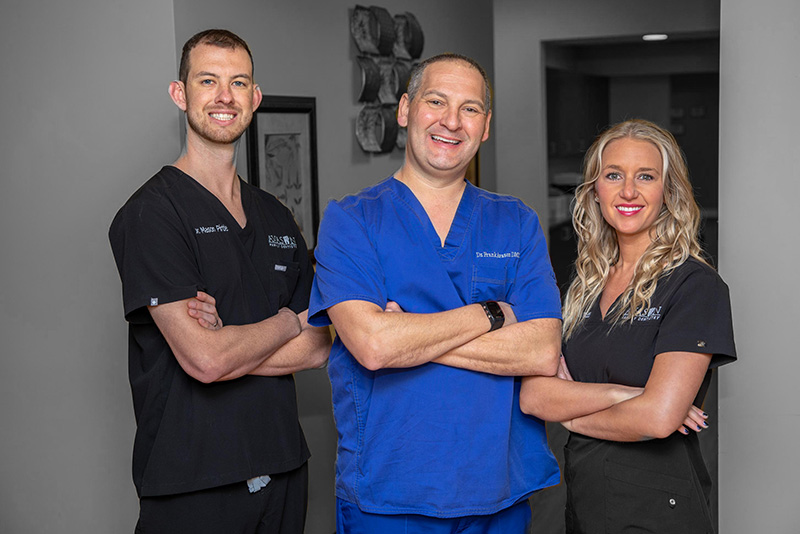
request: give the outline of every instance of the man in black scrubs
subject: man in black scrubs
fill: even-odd
[[[170,83],[170,95],[177,106],[187,114],[186,150],[173,165],[165,166],[130,198],[114,219],[109,236],[122,283],[125,316],[129,323],[129,372],[137,424],[133,456],[133,477],[140,499],[140,517],[135,532],[204,533],[237,532],[302,533],[307,502],[307,447],[298,420],[293,372],[323,365],[331,345],[327,329],[309,327],[306,318],[313,273],[305,243],[289,210],[270,195],[238,179],[235,166],[236,146],[263,97],[253,78],[252,56],[246,42],[226,30],[209,30],[195,35],[184,45],[178,81]]]

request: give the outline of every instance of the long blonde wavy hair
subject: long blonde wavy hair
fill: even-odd
[[[660,277],[670,272],[692,256],[705,263],[698,238],[700,214],[688,176],[688,170],[682,153],[675,139],[669,132],[650,122],[643,120],[629,120],[612,126],[599,135],[587,152],[584,159],[584,181],[577,189],[573,203],[573,224],[578,240],[578,254],[575,264],[576,272],[565,298],[563,316],[564,339],[569,339],[604,290],[611,268],[619,259],[619,248],[615,231],[603,218],[599,204],[594,200],[595,184],[603,168],[602,156],[605,148],[612,141],[627,138],[651,142],[659,151],[662,158],[663,206],[651,230],[652,241],[635,266],[631,282],[609,314],[613,325],[623,319],[633,321],[637,314],[648,308]]]

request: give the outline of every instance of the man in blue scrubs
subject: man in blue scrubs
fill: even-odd
[[[517,199],[484,191],[465,181],[466,168],[489,133],[491,110],[489,81],[481,66],[467,57],[449,54],[428,59],[417,67],[399,104],[398,123],[409,130],[404,165],[395,175],[359,193],[328,205],[320,230],[316,252],[317,270],[309,307],[309,323],[319,326],[333,323],[338,334],[328,362],[339,438],[336,481],[338,533],[446,532],[524,533],[531,518],[527,498],[536,490],[559,482],[558,466],[548,448],[542,422],[519,411],[519,376],[555,374],[560,346],[560,301],[537,214]]]

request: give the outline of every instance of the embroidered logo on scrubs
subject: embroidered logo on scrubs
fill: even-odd
[[[656,307],[652,307],[642,311],[636,314],[633,320],[640,321],[648,321],[659,320],[661,317],[661,306]],[[626,320],[629,316],[629,312],[627,311],[622,315],[622,320]]]
[[[227,225],[222,224],[218,224],[214,226],[204,226],[196,227],[195,230],[196,235],[199,234],[207,234],[221,232],[228,232],[228,228]]]
[[[505,252],[476,252],[476,258],[496,258],[500,259],[505,258],[519,258],[521,254],[517,251]]]
[[[285,235],[286,236],[280,236],[268,235],[268,242],[269,246],[273,247],[286,249],[293,248],[297,248],[296,239],[293,237]]]

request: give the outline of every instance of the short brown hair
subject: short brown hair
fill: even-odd
[[[460,54],[452,53],[444,53],[429,58],[418,64],[414,67],[411,73],[407,88],[407,92],[409,100],[413,100],[417,95],[422,83],[422,79],[425,69],[432,64],[445,61],[456,62],[460,61],[466,63],[477,71],[482,76],[484,83],[484,104],[487,112],[491,110],[492,100],[491,85],[488,76],[485,71],[478,62],[471,58]]]
[[[241,47],[248,53],[251,63],[251,71],[254,70],[254,66],[252,54],[250,49],[246,42],[234,33],[223,29],[209,29],[198,33],[191,37],[183,46],[179,69],[179,80],[186,84],[190,68],[189,61],[190,51],[200,44],[205,44],[235,50]]]

